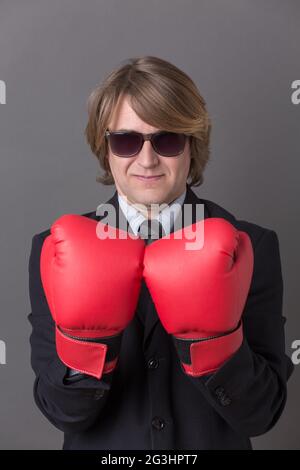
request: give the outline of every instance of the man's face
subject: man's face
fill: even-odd
[[[141,150],[136,156],[125,158],[113,155],[109,147],[108,154],[108,159],[117,190],[122,195],[127,197],[129,203],[136,204],[142,204],[146,206],[153,204],[171,203],[175,199],[185,190],[190,164],[190,152],[188,139],[186,139],[186,144],[183,153],[177,156],[171,157],[165,157],[161,156],[154,151],[150,141],[145,141]],[[114,117],[108,127],[110,131],[116,131],[122,129],[136,131],[142,133],[152,133],[161,130],[153,127],[142,121],[131,107],[127,97],[124,97],[115,113]],[[154,180],[143,180],[138,178],[138,176],[153,176],[158,174],[160,177]]]

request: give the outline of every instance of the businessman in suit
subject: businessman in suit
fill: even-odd
[[[64,433],[64,449],[148,449],[161,450],[184,449],[251,449],[251,437],[265,433],[275,425],[282,413],[287,399],[287,382],[293,370],[292,362],[285,353],[282,309],[283,285],[278,237],[273,230],[239,219],[220,205],[196,195],[190,187],[202,181],[204,167],[208,159],[209,125],[203,100],[188,77],[172,65],[157,58],[147,57],[138,59],[111,74],[104,85],[92,94],[89,109],[90,117],[86,132],[88,142],[106,173],[102,182],[116,185],[116,191],[107,203],[116,210],[116,221],[108,223],[117,230],[125,226],[135,237],[128,243],[128,250],[119,249],[117,244],[109,245],[98,256],[93,252],[94,242],[88,244],[88,251],[82,240],[91,226],[104,220],[104,216],[94,211],[72,218],[60,219],[53,227],[33,236],[29,265],[29,285],[32,310],[29,316],[31,326],[32,367],[35,373],[34,396],[37,406],[49,421]],[[172,266],[172,257],[165,258],[171,245],[164,237],[174,232],[178,219],[184,226],[219,221],[235,235],[243,233],[253,253],[253,269],[245,301],[240,307],[240,319],[231,330],[219,326],[225,322],[221,302],[215,313],[199,311],[198,339],[194,333],[184,336],[182,326],[195,306],[215,301],[212,294],[185,296],[181,288],[185,280],[175,279],[175,289],[170,281],[178,264]],[[91,304],[103,316],[105,312],[104,305],[119,303],[124,312],[124,318],[114,317],[114,335],[106,324],[107,334],[97,338],[91,336],[98,318],[90,318]],[[54,277],[51,267],[61,254],[69,258],[70,271],[74,274],[77,266],[87,266],[96,274],[102,276],[96,292],[91,295],[92,285],[79,269],[75,277],[60,268]],[[203,263],[196,263],[188,277],[187,287],[199,276],[198,286],[209,276],[211,260],[209,256],[203,273]],[[112,113],[104,112],[112,88],[120,98]],[[200,336],[203,322],[216,322],[213,330],[220,332],[215,336]],[[243,280],[238,285],[233,283],[234,295],[227,296],[235,309],[241,295]],[[192,211],[192,220],[185,220],[186,207],[194,208],[203,207],[203,212]],[[157,237],[147,230],[149,220],[157,221]],[[161,101],[161,123],[157,117],[156,90]],[[160,212],[152,212],[152,204],[166,203]],[[173,99],[169,118],[174,118],[173,128],[168,120],[167,109]],[[158,92],[155,79],[158,75],[164,81]],[[211,235],[213,241],[220,239],[221,229]],[[165,276],[159,277],[155,267],[160,264]],[[62,252],[65,242],[68,251],[73,242],[77,250]],[[103,259],[112,271],[103,274]],[[220,282],[215,297],[222,291],[225,277]],[[69,304],[66,286],[71,287],[72,297]],[[71,335],[74,326],[71,322],[77,322],[77,336]],[[139,84],[125,90],[119,84]],[[174,305],[172,312],[163,309],[167,304]],[[67,322],[64,313],[70,304],[75,307],[68,310]],[[183,132],[189,119],[191,130]],[[185,100],[179,101],[180,92],[185,94]],[[175,104],[179,115],[173,117]],[[162,92],[168,88],[174,96]],[[136,257],[136,263],[129,264],[132,257]],[[196,147],[201,155],[197,162]],[[198,116],[192,115],[198,105]],[[106,291],[101,291],[101,285],[106,285]]]

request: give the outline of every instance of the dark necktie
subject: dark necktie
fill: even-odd
[[[151,243],[165,235],[162,225],[158,220],[152,219],[153,220],[148,219],[143,222],[142,223],[139,228],[138,233],[140,237],[145,240],[146,245]],[[151,307],[152,303],[151,299],[150,294],[144,280],[142,282],[141,291],[138,303],[137,310],[137,314],[142,323],[145,324],[145,315],[147,310],[149,316],[150,311],[152,312]]]
[[[140,238],[145,239],[145,241],[147,245],[160,238],[164,236],[165,234],[164,230],[161,223],[158,220],[154,219],[148,219],[144,221],[143,221],[139,228],[138,232],[140,237]]]

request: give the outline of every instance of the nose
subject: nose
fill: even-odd
[[[151,142],[148,140],[146,140],[143,145],[142,149],[136,157],[137,162],[141,167],[146,168],[151,168],[157,166],[158,163],[159,165],[159,157],[156,153],[152,146]]]

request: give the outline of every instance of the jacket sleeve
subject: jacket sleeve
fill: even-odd
[[[282,315],[283,289],[283,283],[278,238],[273,230],[265,229],[254,249],[254,271],[250,288],[242,317],[243,325],[243,342],[238,351],[226,361],[218,371],[209,376],[196,378],[191,376],[187,376],[201,392],[220,415],[239,433],[247,437],[260,435],[271,429],[278,420],[285,406],[287,395],[287,382],[294,368],[292,361],[285,353],[285,341],[284,326],[286,319]]]
[[[33,236],[29,264],[29,292],[31,307],[31,313],[27,316],[32,326],[32,332],[30,336],[31,354],[31,365],[36,376],[34,384],[34,398],[38,407],[47,419],[55,426],[63,432],[80,432],[88,428],[95,422],[106,403],[111,385],[114,371],[104,375],[99,381],[95,378],[81,375],[70,380],[66,378],[68,369],[61,361],[57,355],[55,341],[55,325],[50,312],[41,281],[40,270],[40,253],[47,232]]]

